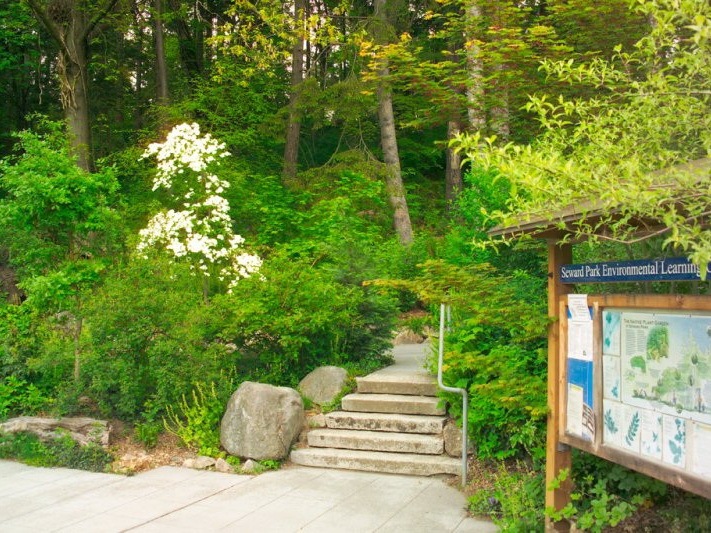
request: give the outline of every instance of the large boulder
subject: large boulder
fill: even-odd
[[[302,399],[295,389],[251,382],[247,381],[242,383],[229,400],[221,425],[221,444],[231,455],[258,460],[280,460],[287,456],[293,443],[301,431],[304,420],[304,411]]]
[[[60,437],[65,434],[69,434],[73,440],[83,446],[92,443],[98,444],[105,447],[109,445],[110,427],[106,421],[83,417],[50,418],[42,417],[23,416],[10,419],[0,425],[0,430],[8,433],[25,432],[33,433],[44,441]]]
[[[314,370],[301,380],[298,387],[302,394],[318,405],[323,405],[332,402],[344,388],[348,379],[347,372],[344,368],[333,366],[323,366]]]

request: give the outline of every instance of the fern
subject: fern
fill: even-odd
[[[625,437],[625,441],[628,446],[632,446],[635,440],[637,433],[639,429],[639,425],[640,421],[639,412],[635,412],[628,428],[627,434]]]

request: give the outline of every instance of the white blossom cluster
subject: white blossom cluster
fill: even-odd
[[[184,123],[176,126],[170,131],[164,143],[151,143],[141,157],[146,158],[156,155],[158,170],[153,182],[153,191],[161,187],[170,188],[175,177],[189,169],[197,173],[198,181],[209,190],[219,194],[229,185],[215,176],[205,172],[210,164],[230,154],[225,149],[225,144],[217,142],[209,133],[201,137],[199,125],[195,123],[191,124]]]
[[[188,258],[194,271],[209,277],[211,264],[218,267],[219,279],[227,283],[230,289],[240,279],[256,273],[261,266],[261,258],[243,251],[244,238],[233,232],[228,201],[220,195],[230,184],[207,171],[209,164],[220,164],[216,157],[225,157],[224,144],[216,142],[209,134],[201,137],[198,124],[181,124],[172,129],[164,143],[151,144],[142,157],[157,156],[158,170],[153,186],[153,190],[163,187],[170,188],[179,174],[183,180],[194,180],[184,197],[183,210],[171,210],[157,214],[139,234],[138,253],[144,253],[151,248],[163,246],[177,259]]]

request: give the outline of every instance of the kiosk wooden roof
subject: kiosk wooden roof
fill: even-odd
[[[572,286],[562,283],[558,274],[562,265],[572,263],[572,242],[561,243],[563,236],[576,234],[576,224],[584,220],[592,224],[600,222],[604,216],[614,215],[615,206],[604,205],[598,201],[586,200],[560,209],[543,217],[523,214],[516,224],[509,226],[499,226],[492,229],[489,235],[507,237],[528,236],[548,241],[548,314],[551,320],[548,331],[548,380],[547,384],[548,410],[546,454],[546,487],[551,486],[551,482],[559,477],[561,470],[571,467],[571,448],[560,440],[561,424],[556,414],[560,412],[562,401],[561,388],[560,332],[559,327],[560,312],[559,300],[572,290]],[[651,187],[674,188],[674,174],[698,175],[698,183],[708,183],[711,173],[711,158],[704,158],[674,167],[670,170],[654,172],[660,182]],[[570,500],[571,488],[569,479],[556,489],[546,491],[546,508],[562,509]],[[638,218],[629,222],[641,233],[660,227],[658,222]],[[547,520],[546,531],[569,531],[569,524]]]

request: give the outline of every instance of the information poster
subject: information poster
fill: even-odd
[[[613,446],[654,461],[706,476],[711,473],[711,314],[605,309],[602,313],[603,415],[603,441],[605,445]]]
[[[593,407],[593,322],[591,312],[588,306],[587,295],[581,294],[570,294],[568,298],[568,316],[567,353],[568,369],[566,424],[566,432],[570,434],[588,441],[593,441],[595,432],[595,421]]]

